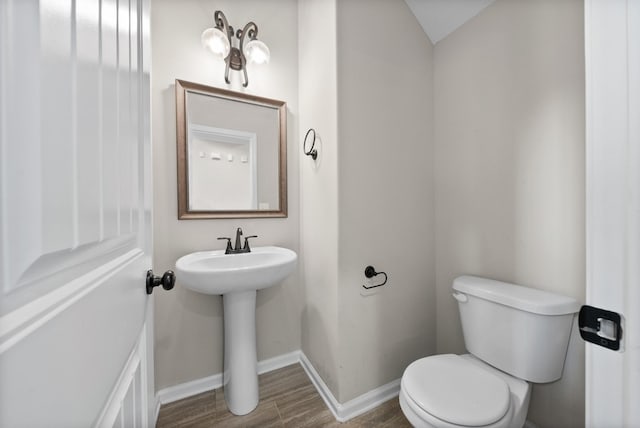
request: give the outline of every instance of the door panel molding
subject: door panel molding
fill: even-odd
[[[145,326],[135,348],[129,357],[107,402],[96,422],[95,427],[115,427],[120,426],[128,428],[148,427],[148,397],[146,391],[147,355],[146,349],[147,337],[147,326]],[[142,397],[137,401],[135,397]]]
[[[113,0],[54,1],[8,0],[0,3],[0,23],[10,23],[0,29],[0,41],[3,47],[0,57],[0,155],[0,190],[2,198],[0,209],[0,293],[8,295],[28,285],[33,275],[42,276],[42,269],[52,269],[61,262],[68,265],[82,260],[86,249],[110,243],[125,236],[137,234],[144,208],[140,201],[141,177],[138,170],[144,166],[142,145],[147,144],[148,126],[144,85],[148,83],[143,67],[143,7],[143,0],[120,2]]]
[[[20,341],[86,295],[98,287],[106,283],[111,278],[128,267],[138,259],[144,256],[144,252],[136,248],[83,275],[45,295],[41,296],[0,318],[0,355],[15,345]],[[139,286],[143,288],[142,279]]]
[[[137,238],[133,233],[119,237],[84,245],[73,249],[63,250],[53,253],[40,255],[22,274],[13,290],[5,294],[0,303],[0,316],[4,316],[22,305],[26,304],[36,296],[46,294],[57,288],[62,287],[70,281],[121,255],[126,253],[134,248],[138,247]]]
[[[152,302],[145,290],[145,275],[151,264],[152,239],[151,232],[150,45],[149,32],[150,0],[0,0],[0,195],[0,426],[23,427],[108,425],[126,427],[146,427],[149,423],[148,397],[153,388],[153,333],[145,328],[152,323]]]

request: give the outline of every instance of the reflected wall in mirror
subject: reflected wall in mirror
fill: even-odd
[[[249,95],[176,79],[177,154],[178,168],[178,219],[280,217],[287,217],[286,172],[286,102]]]

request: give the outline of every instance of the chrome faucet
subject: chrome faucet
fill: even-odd
[[[241,242],[243,235],[242,229],[237,227],[236,233],[235,244],[235,248],[233,248],[231,242],[231,238],[225,237],[220,237],[216,239],[223,240],[227,240],[227,245],[225,250],[225,254],[232,254],[247,253],[251,252],[248,240],[251,238],[256,238],[257,235],[246,236],[244,239],[244,246],[241,246]]]

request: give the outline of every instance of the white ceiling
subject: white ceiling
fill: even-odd
[[[495,0],[404,0],[407,4],[420,23],[425,32],[434,45],[475,16]]]

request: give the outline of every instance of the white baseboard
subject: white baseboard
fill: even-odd
[[[300,352],[300,363],[330,410],[338,422],[345,422],[374,408],[385,402],[398,396],[400,388],[400,379],[395,380],[348,401],[343,404],[339,403],[333,394],[321,378],[313,366],[304,353]]]
[[[142,331],[137,343],[129,357],[122,372],[121,372],[114,388],[111,392],[103,409],[98,417],[95,427],[111,427],[115,425],[115,421],[121,418],[126,407],[135,415],[141,417],[143,421],[143,425],[147,423],[148,413],[148,408],[145,406],[136,405],[136,403],[147,403],[147,390],[144,388],[135,388],[136,378],[143,377],[143,373],[146,372],[146,329],[144,325]]]
[[[222,372],[214,375],[165,388],[157,392],[157,400],[160,405],[166,404],[199,394],[205,392],[213,390],[221,387],[223,383],[223,377]]]
[[[339,403],[302,351],[294,351],[289,353],[258,362],[258,373],[262,374],[297,363],[300,363],[327,406],[338,422],[344,422],[366,412],[395,397],[399,394],[400,386],[400,378],[370,391],[343,404]],[[156,413],[156,421],[162,404],[166,404],[221,387],[223,383],[222,373],[162,389],[156,393],[157,408]]]
[[[276,370],[293,364],[299,363],[300,359],[301,351],[297,350],[299,351],[295,351],[258,362],[258,374],[261,374]]]
[[[158,413],[160,405],[166,404],[186,398],[195,395],[222,387],[223,383],[223,376],[221,372],[204,378],[198,379],[162,389],[156,393],[158,408]],[[258,361],[258,374],[262,374],[296,363],[300,362],[300,351],[295,351],[265,360]]]
[[[397,379],[393,381],[372,390],[353,399],[348,401],[342,405],[342,409],[337,419],[341,422],[344,422],[369,411],[390,400],[398,397],[400,389],[401,379]]]

